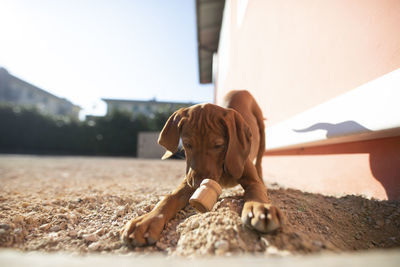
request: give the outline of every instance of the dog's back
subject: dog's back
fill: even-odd
[[[265,149],[265,132],[264,118],[261,109],[252,95],[248,91],[244,90],[235,90],[230,92],[225,96],[224,101],[224,107],[233,109],[240,113],[243,118],[250,128],[252,132],[252,143],[249,157],[252,162],[256,159],[255,165],[260,178],[262,178],[262,166],[261,168],[262,159]]]

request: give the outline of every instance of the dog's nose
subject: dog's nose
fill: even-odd
[[[202,181],[203,180],[208,178],[209,179],[216,180],[217,176],[210,171],[205,168],[199,168],[198,170],[194,169],[195,175],[196,178]]]

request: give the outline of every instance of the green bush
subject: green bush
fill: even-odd
[[[134,118],[131,114],[117,111],[110,115],[103,117],[94,118],[87,121],[74,121],[64,117],[56,117],[43,114],[33,108],[15,107],[8,105],[0,105],[0,152],[7,153],[61,154],[94,155],[136,156],[137,146],[137,137],[139,132],[144,131],[160,131],[171,113],[158,113],[148,117],[141,115]]]

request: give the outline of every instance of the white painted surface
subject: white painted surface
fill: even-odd
[[[152,254],[148,255],[140,254],[115,255],[107,254],[103,255],[94,253],[83,256],[67,254],[68,253],[48,253],[48,254],[36,252],[23,253],[15,250],[4,250],[0,251],[0,266],[11,266],[15,267],[24,266],[40,267],[47,266],[61,266],[72,267],[70,266],[85,267],[94,266],[98,267],[119,266],[123,267],[140,266],[171,267],[169,266],[182,267],[190,266],[195,267],[210,266],[233,267],[250,266],[254,267],[261,266],[279,266],[283,267],[292,266],[302,267],[315,266],[323,266],[327,267],[344,266],[356,267],[357,266],[368,267],[383,266],[388,267],[397,266],[400,259],[399,249],[393,249],[391,250],[373,250],[351,253],[343,253],[339,254],[327,253],[322,253],[303,256],[279,256],[279,251],[275,254],[265,256],[246,254],[241,256],[219,257],[199,257],[189,258],[165,256],[161,254]]]
[[[299,114],[287,120],[272,126],[266,129],[267,151],[316,145],[338,143],[351,141],[372,139],[400,135],[400,68],[381,77],[315,107],[305,112]]]
[[[248,0],[237,0],[237,27],[240,28],[243,22],[246,12],[246,11],[248,4]]]

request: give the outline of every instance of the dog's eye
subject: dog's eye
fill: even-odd
[[[214,144],[214,149],[221,149],[225,146],[222,144],[216,144],[215,146]]]
[[[192,147],[192,145],[188,143],[184,143],[184,147],[187,149],[191,149]]]

